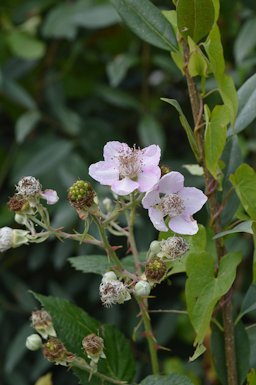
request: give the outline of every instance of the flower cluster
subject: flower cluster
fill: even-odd
[[[154,226],[157,230],[166,232],[169,228],[179,234],[187,234],[191,235],[195,234],[198,230],[197,222],[193,219],[192,215],[201,209],[207,199],[203,192],[196,188],[192,187],[184,187],[184,179],[183,175],[176,171],[169,172],[161,177],[161,170],[159,166],[160,156],[160,149],[157,145],[152,145],[143,149],[131,148],[126,144],[114,141],[106,144],[103,151],[104,160],[91,165],[89,169],[90,176],[102,184],[111,186],[112,191],[118,195],[128,195],[136,190],[146,193],[142,201],[143,208],[148,209],[149,216]],[[167,224],[164,219],[165,217],[169,218]]]

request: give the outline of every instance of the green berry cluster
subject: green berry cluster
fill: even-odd
[[[91,184],[82,180],[79,180],[76,182],[69,188],[68,193],[68,199],[73,206],[78,209],[83,209],[87,207],[91,207],[93,205],[94,201],[95,194]]]
[[[151,257],[146,264],[145,269],[145,273],[146,277],[149,282],[157,283],[161,281],[161,280],[165,275],[167,271],[167,266],[166,264],[161,258],[157,257]]]

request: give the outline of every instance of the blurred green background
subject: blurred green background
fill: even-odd
[[[66,200],[67,188],[79,178],[87,179],[94,184],[100,199],[109,194],[108,190],[88,178],[88,165],[102,159],[103,145],[110,140],[118,140],[143,147],[153,143],[159,144],[162,150],[162,162],[186,175],[186,184],[203,188],[202,179],[189,174],[182,165],[195,163],[180,124],[176,111],[160,100],[160,96],[177,99],[188,117],[191,116],[184,79],[171,60],[168,52],[150,46],[140,40],[125,27],[109,1],[102,0],[59,1],[55,0],[1,0],[0,7],[0,124],[1,129],[0,152],[0,226],[18,227],[6,205],[9,196],[14,193],[15,185],[22,176],[32,175],[37,177],[45,188],[55,188],[61,200],[50,209],[53,227],[65,226],[66,231],[82,230],[78,217]],[[99,320],[116,324],[127,336],[131,335],[136,322],[137,307],[131,303],[105,310],[100,304],[98,292],[99,278],[77,272],[71,267],[67,259],[72,256],[95,253],[95,248],[78,245],[71,241],[60,242],[53,239],[42,244],[12,250],[0,255],[0,384],[5,385],[31,385],[46,372],[52,372],[54,385],[74,385],[78,382],[65,368],[53,367],[43,359],[40,352],[27,352],[24,345],[26,336],[32,332],[29,319],[31,311],[38,307],[28,290],[71,299]],[[235,81],[237,88],[256,70],[256,1],[221,0],[220,26],[227,66]],[[151,316],[159,343],[170,348],[171,352],[161,352],[162,369],[167,373],[174,371],[191,375],[195,384],[217,383],[208,355],[194,363],[188,363],[188,357],[192,353],[193,331],[186,317],[166,314]],[[184,276],[178,276],[170,282],[163,285],[153,292],[161,298],[152,302],[152,308],[184,309]],[[156,234],[145,214],[141,212],[137,219],[136,232],[139,250],[146,250]],[[255,167],[256,133],[254,121],[239,140],[241,152]],[[143,339],[139,337],[133,349],[139,363],[137,378],[147,374],[147,357]],[[250,277],[249,264],[251,245],[245,237],[240,239],[246,258],[242,268],[243,280],[238,288],[242,291],[248,286]],[[170,0],[153,2],[163,10],[172,7]],[[206,224],[206,210],[196,218]],[[211,90],[213,83],[209,79],[205,85]],[[121,241],[112,238],[113,244]],[[241,300],[237,293],[237,304]]]

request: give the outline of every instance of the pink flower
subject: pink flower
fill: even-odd
[[[46,200],[48,205],[52,205],[56,203],[59,199],[59,198],[56,191],[51,189],[47,189],[43,191],[40,194],[41,197]]]
[[[161,178],[159,182],[154,186],[152,190],[148,192],[142,200],[142,204],[144,208],[148,209],[150,219],[157,230],[167,232],[168,228],[165,223],[164,219],[165,215],[169,217],[168,227],[176,233],[194,235],[198,230],[197,222],[193,219],[192,215],[201,209],[207,199],[206,195],[199,189],[192,187],[184,187],[184,176],[178,172],[170,172]]]
[[[104,160],[91,165],[89,168],[89,175],[103,185],[107,185],[111,186],[112,191],[118,195],[127,195],[137,189],[141,192],[149,191],[160,179],[161,173],[159,166],[160,156],[161,152],[159,146],[155,145],[151,145],[143,149],[131,148],[126,144],[115,141],[110,141],[104,147]]]

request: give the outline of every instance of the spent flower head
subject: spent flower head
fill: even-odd
[[[30,204],[34,204],[36,199],[38,198],[42,198],[46,200],[47,204],[51,205],[55,204],[58,200],[59,198],[56,191],[51,189],[47,189],[43,191],[40,182],[35,177],[31,176],[25,176],[20,180],[16,186],[17,196],[20,198],[30,202]]]
[[[110,307],[115,304],[121,304],[125,302],[126,301],[131,299],[131,296],[126,286],[120,281],[116,280],[110,281],[109,280],[105,281],[104,278],[101,283],[99,288],[101,300],[104,306],[109,307]]]
[[[48,338],[48,336],[55,337],[56,337],[56,332],[53,326],[52,319],[50,315],[46,310],[42,309],[40,310],[34,311],[31,316],[32,326],[44,339]]]
[[[112,191],[118,195],[127,195],[136,190],[137,189],[141,192],[145,192],[151,189],[159,180],[161,173],[160,169],[158,165],[160,160],[160,148],[156,145],[152,145],[145,148],[141,149],[135,147],[131,148],[125,143],[121,143],[117,141],[110,141],[104,147],[104,160],[91,165],[89,168],[89,175],[103,185],[107,185],[111,186]]]
[[[71,361],[75,358],[74,354],[69,352],[65,347],[63,343],[57,338],[53,337],[51,337],[43,346],[43,354],[46,359],[51,362],[53,362],[57,365],[67,366],[69,363]]]
[[[189,246],[187,242],[181,237],[179,237],[173,236],[175,237],[170,237],[165,240],[163,240],[159,242],[160,250],[157,254],[157,256],[166,258],[173,261],[179,258],[189,250]]]
[[[156,256],[151,258],[147,261],[145,268],[145,275],[147,279],[150,283],[159,283],[164,277],[167,271],[167,266],[165,262],[159,257]]]
[[[162,177],[158,183],[145,196],[142,201],[143,208],[148,209],[149,216],[154,226],[157,230],[167,232],[168,228],[163,218],[167,216],[169,217],[168,225],[171,230],[177,233],[193,235],[198,232],[198,227],[197,222],[193,219],[192,215],[201,209],[207,200],[206,195],[199,189],[192,187],[184,187],[184,176],[178,172],[170,172]]]
[[[103,351],[104,347],[104,343],[103,338],[102,338],[98,336],[94,333],[88,335],[83,339],[82,344],[84,350],[87,355],[92,361],[96,363],[98,362],[100,358],[106,358],[106,357]]]

